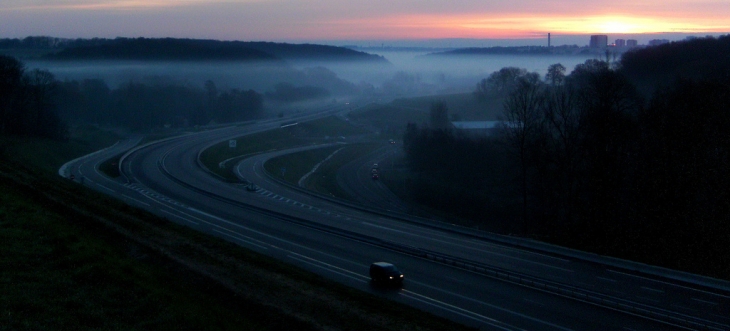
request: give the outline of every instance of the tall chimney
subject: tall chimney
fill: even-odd
[[[548,33],[548,48],[552,47],[551,46],[551,33]]]

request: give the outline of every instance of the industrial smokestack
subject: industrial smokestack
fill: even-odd
[[[548,33],[548,46],[550,49],[551,45],[551,33]]]

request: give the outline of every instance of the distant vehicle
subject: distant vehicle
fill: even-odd
[[[252,183],[248,183],[250,184],[246,185],[246,190],[250,192],[253,192],[258,190],[259,189],[258,186]]]
[[[369,273],[371,278],[372,282],[380,284],[401,285],[404,279],[403,273],[398,270],[393,264],[385,262],[376,262],[371,264]]]
[[[395,140],[391,139],[389,141],[390,144],[395,144],[396,143]]]
[[[379,178],[379,174],[376,172],[372,174],[372,179],[374,180],[378,180]]]
[[[374,169],[378,169],[379,166],[378,163],[374,163],[372,167]]]

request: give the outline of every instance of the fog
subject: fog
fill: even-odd
[[[335,97],[351,94],[355,91],[363,93],[376,92],[381,95],[389,94],[394,86],[405,84],[414,85],[395,92],[399,96],[468,92],[474,89],[476,83],[491,73],[508,66],[523,68],[544,76],[549,65],[556,63],[564,64],[568,74],[577,65],[589,58],[585,56],[567,56],[553,55],[537,56],[517,55],[432,56],[426,52],[402,51],[369,52],[385,57],[390,63],[315,61],[258,62],[153,62],[131,61],[25,61],[29,69],[47,69],[62,81],[67,80],[102,79],[112,88],[128,82],[155,83],[178,83],[201,86],[209,79],[222,88],[250,89],[263,93],[273,90],[276,84],[289,83],[298,86],[316,86],[326,89]]]
[[[464,55],[434,56],[425,51],[378,51],[369,53],[383,56],[389,61],[391,65],[364,63],[330,63],[294,62],[293,66],[298,69],[315,66],[322,66],[331,70],[341,78],[357,85],[362,83],[371,84],[378,89],[388,82],[393,80],[395,75],[399,73],[404,73],[411,76],[426,88],[418,91],[427,94],[469,92],[473,90],[476,83],[504,67],[516,67],[539,73],[542,78],[551,64],[560,63],[568,69],[566,73],[570,73],[576,65],[583,63],[593,57],[582,55],[545,55],[541,56],[519,55]]]

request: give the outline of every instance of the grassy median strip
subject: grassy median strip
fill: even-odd
[[[303,183],[304,188],[323,194],[346,199],[350,198],[339,186],[336,179],[337,173],[344,165],[362,156],[372,152],[382,145],[382,143],[360,143],[358,144],[342,144],[289,154],[271,159],[265,163],[265,169],[273,176],[281,179],[293,185],[298,185],[301,178],[312,171],[315,166],[319,165],[315,171],[311,173]]]
[[[232,173],[232,168],[241,157],[263,152],[309,145],[329,143],[348,136],[365,134],[369,131],[352,125],[337,117],[332,116],[321,119],[258,133],[236,138],[236,148],[229,147],[229,142],[225,141],[212,146],[201,153],[201,161],[209,170],[225,180],[236,182],[240,180]]]
[[[17,139],[10,145],[3,141],[0,168],[0,249],[0,329],[17,330],[59,329],[166,330],[457,330],[466,328],[451,322],[326,280],[302,270],[257,254],[230,243],[175,224],[58,177],[56,165],[36,166],[35,162],[70,159],[88,151],[93,144],[24,141]],[[43,157],[23,156],[20,161],[14,156],[30,145]]]

